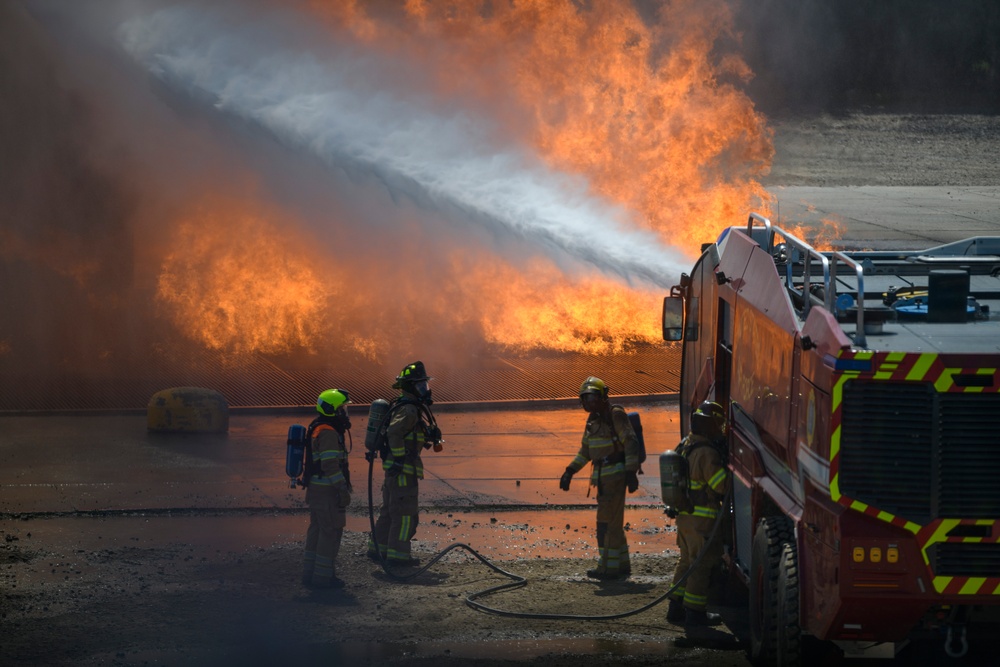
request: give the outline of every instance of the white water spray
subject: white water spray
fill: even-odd
[[[254,21],[202,7],[174,7],[129,20],[120,29],[121,42],[130,55],[168,85],[260,127],[291,148],[311,152],[331,167],[368,172],[383,182],[395,198],[403,195],[422,207],[445,213],[452,222],[472,222],[534,243],[555,255],[565,253],[629,280],[636,278],[666,288],[689,262],[679,251],[664,246],[652,232],[638,230],[627,224],[628,212],[588,193],[584,179],[554,172],[524,150],[492,146],[486,138],[492,128],[486,120],[462,111],[442,113],[422,94],[404,91],[402,86],[380,86],[387,72],[376,56],[360,54],[329,42],[310,51],[302,47],[316,36],[300,17],[289,15]]]

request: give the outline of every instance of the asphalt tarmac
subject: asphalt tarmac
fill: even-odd
[[[0,415],[0,531],[9,532],[14,523],[31,516],[35,545],[49,540],[74,541],[84,548],[98,539],[107,547],[119,540],[141,540],[148,546],[168,541],[207,545],[238,542],[250,547],[300,541],[305,504],[303,490],[290,488],[284,472],[285,440],[289,424],[309,422],[313,415],[306,409],[297,413],[233,412],[226,435],[155,434],[147,431],[145,414]],[[577,478],[569,492],[560,492],[557,481],[578,445],[585,414],[571,403],[535,401],[530,404],[439,406],[438,419],[446,440],[443,452],[426,454],[427,475],[421,493],[423,520],[418,540],[429,551],[455,540],[475,544],[489,559],[514,559],[527,553],[578,558],[593,555],[592,528],[579,518],[592,519],[594,499],[587,496],[586,479]],[[918,249],[978,235],[1000,235],[1000,187],[885,188],[869,187],[832,188],[792,187],[773,189],[779,200],[775,224],[796,220],[815,226],[830,218],[844,226],[838,244],[847,247]],[[663,395],[655,397],[624,397],[620,402],[641,411],[650,459],[644,467],[639,494],[629,496],[626,516],[641,539],[629,538],[633,553],[654,553],[677,548],[662,514],[656,456],[680,439],[675,398]],[[364,415],[354,415],[354,448],[351,458],[357,501],[349,517],[348,530],[367,531],[367,466],[363,459]],[[577,539],[547,541],[516,530],[521,524],[541,528],[579,526]],[[503,540],[482,526],[499,521],[512,527]],[[100,535],[89,530],[88,517],[102,520]],[[461,511],[463,520],[452,520],[451,513]]]
[[[74,529],[73,519],[92,517],[118,520],[102,524],[103,545],[135,537],[137,528],[129,519],[140,518],[142,539],[261,546],[301,540],[301,517],[307,512],[302,488],[291,488],[285,472],[286,438],[290,424],[307,424],[312,413],[260,414],[233,412],[227,435],[148,432],[145,414],[0,416],[0,526],[29,517],[48,519],[34,524],[34,539],[57,538]],[[522,409],[515,404],[490,410],[441,407],[436,418],[446,438],[442,452],[424,452],[426,477],[421,484],[422,525],[418,541],[424,551],[455,541],[475,544],[489,558],[546,557],[579,557],[592,551],[592,530],[583,526],[567,541],[528,540],[514,531],[498,539],[494,524],[529,525],[541,530],[578,523],[583,509],[591,520],[595,501],[588,488],[586,471],[580,474],[567,493],[559,490],[557,481],[577,450],[585,416],[581,409],[553,401],[545,408]],[[679,441],[676,405],[668,396],[621,398],[627,407],[641,411],[649,456],[638,492],[629,496],[628,520],[648,537],[634,542],[634,553],[659,552],[676,547],[673,531],[667,531],[660,500],[657,454]],[[355,493],[348,519],[348,530],[368,531],[368,466],[362,453],[367,416],[353,415],[353,449],[350,460]],[[380,502],[381,469],[373,471],[375,508]],[[463,521],[445,520],[450,512],[462,512]],[[81,548],[90,536],[81,530]]]

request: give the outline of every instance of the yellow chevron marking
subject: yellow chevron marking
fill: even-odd
[[[966,595],[970,595],[978,593],[983,584],[985,583],[986,579],[982,577],[970,577],[968,581],[962,587],[959,592],[959,594]]]
[[[934,587],[938,593],[943,593],[952,579],[952,577],[944,576],[940,577],[934,577],[933,582]]]
[[[920,380],[924,378],[937,356],[936,354],[921,354],[911,370],[907,375],[906,380]]]
[[[935,388],[938,393],[947,393],[954,384],[952,375],[961,371],[959,368],[945,368],[942,372],[938,379],[934,382]]]
[[[924,549],[937,542],[942,542],[946,540],[947,535],[955,526],[959,525],[960,521],[956,519],[944,519],[937,528],[924,545]]]

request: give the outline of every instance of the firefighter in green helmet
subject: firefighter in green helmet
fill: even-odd
[[[420,451],[433,447],[435,451],[440,451],[441,433],[429,408],[433,401],[429,383],[434,378],[428,377],[423,362],[417,361],[404,367],[392,386],[400,391],[400,395],[391,403],[385,418],[388,422],[385,433],[387,449],[382,464],[384,475],[382,492],[383,500],[375,526],[373,536],[369,538],[368,555],[370,559],[396,566],[417,566],[420,560],[411,555],[411,541],[418,525],[419,499],[418,483],[425,475]]]
[[[311,588],[340,588],[344,584],[335,574],[335,563],[340,547],[346,522],[346,510],[351,500],[351,484],[344,435],[351,427],[345,405],[350,402],[348,391],[339,389],[330,389],[321,393],[317,400],[317,410],[319,414],[307,428],[309,447],[303,479],[306,486],[306,499],[310,512],[310,523],[307,531],[302,573],[302,585]]]
[[[633,493],[638,489],[639,449],[638,440],[624,407],[610,404],[608,387],[601,379],[591,376],[582,383],[579,393],[581,405],[588,415],[580,449],[560,479],[560,488],[568,492],[572,476],[591,461],[593,467],[590,484],[597,487],[597,537],[599,560],[596,568],[587,571],[587,577],[603,580],[623,580],[630,576],[631,570],[628,546],[624,528],[624,512],[626,492]]]

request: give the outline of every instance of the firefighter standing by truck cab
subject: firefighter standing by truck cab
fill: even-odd
[[[612,406],[609,399],[609,389],[601,379],[591,376],[582,383],[579,394],[582,407],[589,414],[579,451],[560,479],[560,488],[568,492],[572,476],[589,461],[594,464],[590,484],[597,487],[597,537],[599,556],[598,567],[587,571],[587,577],[604,580],[628,579],[631,572],[628,546],[624,530],[624,513],[626,489],[632,494],[638,489],[639,447],[637,437],[626,412],[621,406]]]
[[[374,530],[375,541],[369,538],[368,557],[377,562],[384,558],[388,564],[399,566],[419,566],[419,559],[411,556],[411,540],[415,534],[418,523],[419,500],[418,495],[418,481],[425,476],[420,451],[433,445],[436,451],[440,449],[441,434],[428,408],[433,401],[428,378],[423,362],[417,361],[404,367],[392,387],[400,390],[400,395],[393,403],[386,417],[389,421],[386,430],[387,451],[382,464],[384,472],[383,489],[383,501]]]
[[[723,541],[718,530],[712,539],[714,524],[723,510],[722,503],[728,492],[730,477],[726,467],[725,442],[726,419],[724,410],[717,402],[705,401],[691,414],[691,433],[678,445],[678,452],[688,461],[690,506],[678,511],[676,517],[677,538],[680,551],[680,559],[676,567],[673,580],[675,585],[690,568],[690,574],[671,596],[667,616],[668,623],[691,627],[719,625],[720,616],[706,611],[712,573],[722,561]]]
[[[346,522],[346,509],[351,500],[351,484],[344,435],[351,425],[345,407],[350,402],[347,390],[329,389],[320,394],[317,401],[318,415],[308,427],[307,433],[311,455],[307,458],[305,475],[306,485],[306,501],[310,510],[310,523],[307,531],[302,572],[302,585],[311,588],[341,588],[344,582],[335,576],[335,561],[339,551]]]

